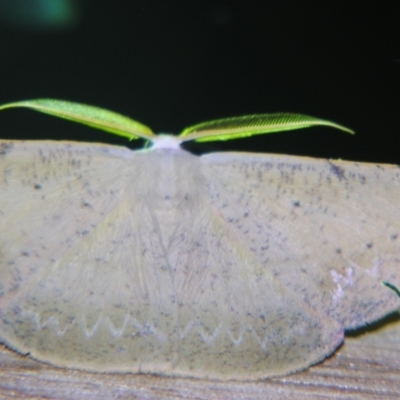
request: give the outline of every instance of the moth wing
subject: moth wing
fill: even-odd
[[[159,317],[171,315],[171,283],[158,268],[162,255],[150,249],[156,245],[150,237],[151,223],[143,201],[139,201],[140,183],[140,157],[130,150],[111,146],[48,142],[3,142],[0,148],[0,338],[12,348],[56,365],[97,370],[123,370],[138,371],[146,360],[150,370],[155,357],[158,371],[170,368],[171,351],[169,338],[175,329],[168,318]]]
[[[347,162],[288,156],[238,153],[214,153],[201,157],[210,185],[210,195],[214,204],[242,242],[251,250],[252,255],[288,289],[302,301],[337,321],[345,328],[356,328],[378,319],[400,307],[400,302],[396,294],[383,285],[381,281],[388,281],[400,286],[400,170],[397,166]]]
[[[212,377],[252,379],[295,371],[323,359],[341,342],[342,332],[335,320],[345,327],[355,327],[376,319],[399,306],[397,297],[381,284],[382,280],[398,283],[396,201],[398,197],[398,174],[396,168],[318,160],[247,155],[215,154],[203,157],[199,175],[194,158],[179,164],[178,196],[186,200],[178,210],[172,230],[163,214],[153,212],[157,205],[152,197],[157,178],[155,162],[124,149],[72,144],[1,142],[1,205],[0,210],[1,338],[13,348],[54,364],[98,370],[137,371]],[[160,227],[170,233],[166,242],[160,234]]]
[[[252,243],[242,241],[243,237],[234,229],[224,213],[223,206],[219,207],[207,198],[190,220],[190,225],[179,244],[175,265],[177,270],[176,279],[179,309],[179,327],[182,339],[180,346],[181,363],[175,369],[185,375],[207,378],[252,380],[281,375],[301,370],[326,358],[340,345],[343,339],[343,329],[337,322],[302,301],[264,266],[252,251]],[[235,215],[243,211],[233,205],[229,212]]]
[[[175,163],[179,174],[166,182],[160,178],[160,153],[133,153],[129,150],[106,146],[25,142],[1,142],[0,251],[0,337],[10,347],[56,365],[100,371],[146,372],[226,379],[253,379],[296,371],[321,360],[340,344],[343,334],[341,327],[333,320],[303,302],[299,303],[290,288],[285,287],[251,252],[251,243],[243,242],[208,191],[210,177],[199,166],[197,157],[191,156]],[[174,185],[179,205],[172,214],[166,211],[165,196],[158,196]],[[232,204],[232,213],[242,212]]]

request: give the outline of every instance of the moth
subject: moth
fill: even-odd
[[[343,341],[345,329],[353,329],[370,323],[399,308],[400,298],[393,288],[400,287],[400,169],[396,166],[245,152],[216,152],[196,157],[180,147],[184,141],[226,140],[266,133],[323,125],[351,132],[348,128],[332,122],[298,114],[263,114],[230,118],[197,124],[184,130],[179,136],[154,134],[147,126],[117,113],[91,106],[58,100],[40,99],[3,105],[0,109],[25,107],[133,139],[142,138],[152,145],[137,151],[113,145],[56,141],[0,140],[0,341],[15,351],[58,366],[102,372],[146,373],[227,380],[255,380],[299,371],[323,360],[334,352]]]

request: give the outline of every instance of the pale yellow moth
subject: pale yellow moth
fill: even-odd
[[[344,331],[365,325],[400,307],[399,295],[381,282],[400,288],[400,169],[393,165],[381,165],[280,155],[224,152],[195,156],[179,147],[182,142],[226,139],[319,125],[325,125],[351,132],[346,128],[331,122],[297,114],[270,114],[239,117],[207,122],[185,129],[180,136],[156,135],[144,125],[115,113],[86,105],[54,100],[36,100],[5,105],[0,108],[26,107],[102,129],[131,139],[141,137],[151,142],[151,147],[136,152],[120,146],[71,142],[0,140],[0,341],[18,352],[58,366],[96,371],[146,373],[218,379],[252,380],[299,371],[326,358],[342,343]]]

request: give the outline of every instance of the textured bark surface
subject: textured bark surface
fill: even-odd
[[[334,398],[339,399],[398,399],[400,395],[400,317],[395,315],[375,325],[347,337],[342,348],[326,361],[303,372],[284,377],[254,382],[224,382],[187,379],[179,379],[140,375],[99,374],[56,368],[37,362],[27,357],[22,357],[3,347],[0,348],[0,399],[35,399],[39,398],[54,399],[197,399],[300,399]]]

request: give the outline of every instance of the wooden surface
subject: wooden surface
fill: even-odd
[[[98,374],[72,370],[58,369],[35,361],[27,357],[22,357],[0,346],[0,399],[7,399],[182,399],[319,399],[323,398],[348,399],[400,399],[400,315],[394,315],[380,323],[346,337],[344,346],[333,356],[321,364],[301,373],[290,375],[285,377],[255,382],[223,382],[168,378],[140,375]]]

